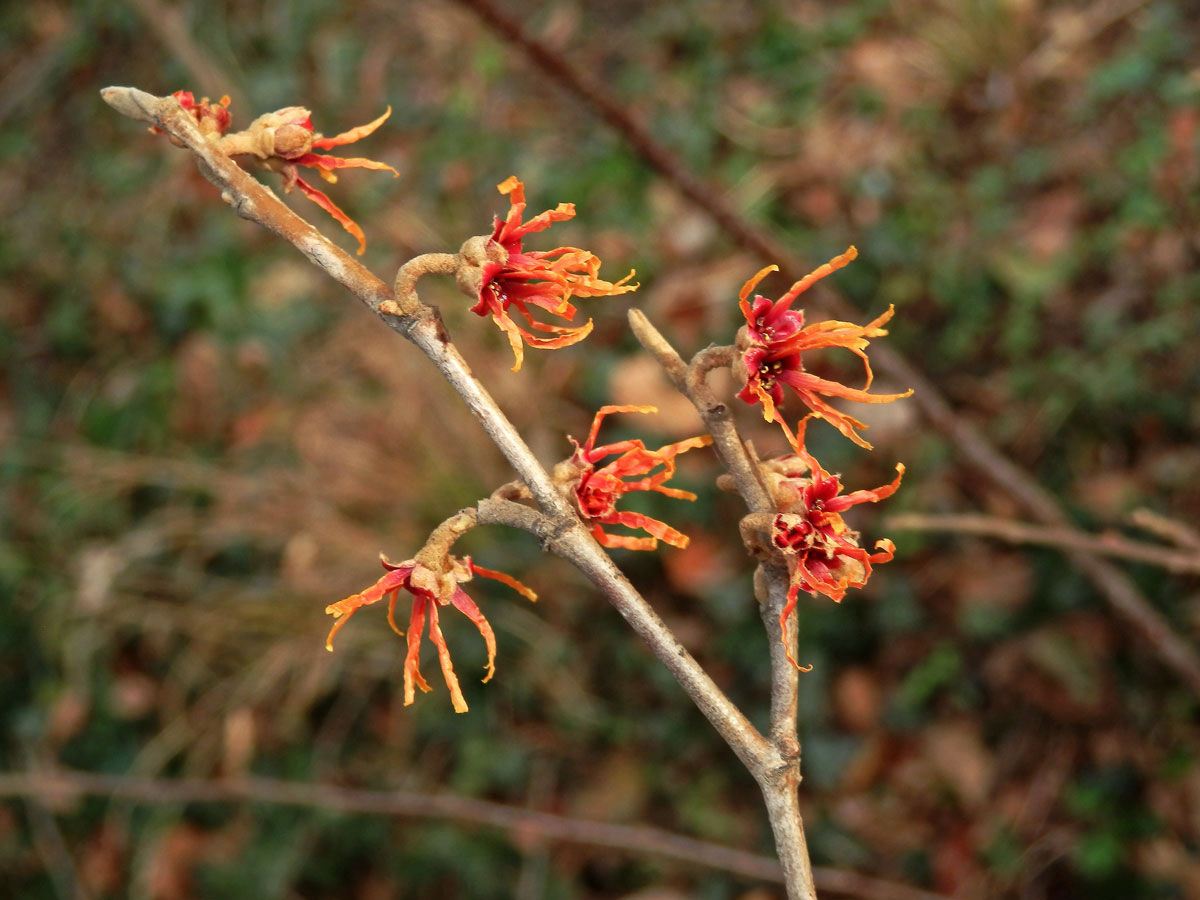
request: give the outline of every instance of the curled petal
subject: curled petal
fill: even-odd
[[[513,175],[497,186],[497,190],[503,195],[508,195],[510,200],[510,208],[505,220],[497,220],[496,229],[492,237],[502,243],[509,241],[519,241],[526,234],[546,229],[555,222],[568,220],[575,216],[575,208],[573,203],[559,203],[555,210],[548,210],[536,216],[525,224],[521,222],[526,205],[523,183]]]
[[[776,302],[776,307],[785,307],[790,305],[792,301],[814,283],[826,277],[856,259],[858,254],[855,246],[850,246],[845,252],[835,257],[815,270],[794,283],[787,293]]]
[[[523,362],[523,350],[525,344],[541,349],[556,349],[577,343],[587,337],[593,329],[593,323],[590,319],[581,326],[573,327],[554,326],[544,323],[534,322],[526,311],[522,309],[534,327],[544,331],[558,333],[557,337],[538,337],[519,325],[506,313],[501,312],[492,316],[493,320],[505,335],[514,354],[514,364],[511,371],[519,371]]]
[[[599,525],[594,525],[592,529],[592,535],[601,545],[607,548],[618,548],[639,551],[652,551],[657,549],[657,539],[652,537],[648,538],[641,538],[630,536],[609,534]]]
[[[834,497],[823,502],[824,509],[837,514],[853,505],[864,502],[876,502],[891,496],[899,487],[906,468],[903,463],[897,462],[895,467],[897,474],[892,482],[872,490],[862,490],[843,495],[839,493]],[[830,480],[832,476],[807,449],[805,441],[808,417],[799,421],[792,441],[797,455],[812,473],[812,482],[822,482]],[[840,493],[840,483],[838,489]]]
[[[621,413],[654,414],[658,412],[657,407],[650,405],[605,405],[600,408],[595,415],[586,441],[584,445],[587,448],[593,448],[597,438],[599,429],[605,417],[612,414]]]
[[[787,659],[797,670],[804,672],[810,672],[814,669],[812,665],[800,665],[792,655],[788,635],[788,619],[796,608],[800,586],[794,583],[788,590],[786,603],[781,613],[779,621],[781,629],[781,641],[784,646]]]
[[[371,123],[353,128],[336,136],[327,138],[323,137],[313,140],[313,146],[319,149],[326,149],[351,143],[371,134],[387,120],[392,111],[390,105],[384,113]]]
[[[758,283],[770,273],[780,269],[777,265],[771,264],[759,270],[756,274],[746,281],[739,292],[739,298],[744,313],[749,317],[749,306],[747,299],[751,292],[757,287]]]
[[[872,490],[859,490],[836,498],[836,502],[826,503],[826,508],[833,512],[838,512],[853,505],[864,502],[877,502],[891,496],[899,487],[906,468],[903,463],[898,462],[895,467],[897,474],[892,482]]]
[[[438,610],[438,604],[430,602],[429,607],[430,624],[429,629],[430,639],[436,649],[443,676],[449,690],[454,710],[458,713],[468,712],[468,708],[455,673],[449,651],[439,625]],[[494,652],[494,639],[489,642],[489,669],[491,666],[491,656]]]
[[[296,176],[294,184],[309,198],[341,224],[346,231],[356,238],[359,244],[358,255],[362,255],[365,251],[365,236],[360,226],[351,219],[324,193],[308,184],[303,178]]]
[[[384,566],[390,570],[367,590],[350,596],[326,607],[326,614],[331,615],[337,620],[327,636],[326,649],[332,652],[332,641],[334,636],[349,620],[358,609],[378,602],[390,594],[390,605],[394,605],[397,592],[406,580],[412,569],[411,565],[393,566],[384,560]]]
[[[372,170],[382,170],[391,171],[395,177],[399,177],[399,172],[389,164],[364,158],[345,158],[329,155],[309,153],[291,160],[294,164],[307,166],[325,170],[336,168],[364,168]]]
[[[878,552],[870,556],[869,560],[872,564],[888,562],[894,558],[895,546],[893,542],[889,539],[884,538],[877,541],[875,547]]]
[[[652,535],[652,539],[640,539],[651,541],[652,546],[647,549],[655,549],[653,542],[655,538],[683,550],[690,544],[690,538],[667,524],[641,513],[629,511],[619,511],[605,520],[607,524],[617,524],[636,529],[640,529]]]
[[[415,697],[414,683],[424,692],[428,693],[433,689],[419,672],[420,641],[424,628],[427,608],[434,605],[424,596],[414,596],[407,639],[407,650],[403,666],[404,680],[404,706],[412,705]]]
[[[479,566],[471,561],[470,568],[473,573],[502,583],[533,602],[537,601],[537,594],[531,589],[505,573]]]
[[[454,594],[451,601],[453,605],[473,622],[484,639],[487,650],[486,676],[481,680],[486,683],[493,677],[495,670],[494,661],[496,653],[496,643],[493,630],[486,618],[471,598],[459,588]]]

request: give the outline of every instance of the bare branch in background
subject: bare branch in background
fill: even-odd
[[[778,863],[771,858],[653,828],[595,822],[497,803],[450,795],[400,791],[376,791],[321,784],[301,783],[256,777],[233,780],[165,779],[61,771],[0,774],[0,797],[21,797],[61,803],[79,796],[96,796],[153,804],[250,802],[307,807],[350,813],[448,820],[496,828],[544,841],[607,848],[638,855],[657,857],[777,884],[783,880]],[[947,900],[944,896],[831,868],[816,868],[813,873],[818,889],[864,900]]]
[[[1154,565],[1176,574],[1200,574],[1200,553],[1180,551],[1157,547],[1111,534],[1091,535],[1070,529],[1043,527],[1015,521],[980,515],[932,515],[904,514],[888,517],[887,524],[890,529],[970,534],[995,538],[1016,544],[1030,544],[1080,550]]]

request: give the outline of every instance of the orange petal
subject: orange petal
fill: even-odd
[[[756,274],[746,281],[739,292],[739,300],[742,301],[742,305],[748,308],[747,299],[750,294],[762,279],[768,274],[779,269],[777,265],[772,264],[761,269]]]
[[[345,230],[356,238],[359,244],[358,255],[362,255],[365,250],[365,236],[361,228],[343,212],[324,193],[308,184],[303,178],[297,177],[295,183],[306,196],[324,210],[343,226]]]
[[[472,563],[469,565],[474,573],[503,583],[531,601],[537,602],[537,594],[531,589],[505,573],[485,568]]]
[[[657,541],[654,537],[644,538],[608,534],[598,524],[593,526],[592,533],[598,543],[607,548],[619,548],[637,551],[654,551],[657,547]]]
[[[392,110],[389,104],[386,112],[371,123],[353,128],[334,137],[328,138],[321,138],[314,140],[313,146],[321,149],[325,149],[352,143],[374,132],[390,115]]]
[[[643,514],[624,510],[605,520],[606,524],[619,524],[631,528],[644,530],[656,538],[681,549],[685,549],[690,542],[690,538],[667,524]]]
[[[650,405],[605,405],[598,410],[595,416],[587,439],[584,446],[588,448],[594,447],[595,440],[602,421],[608,415],[616,413],[631,413],[648,414],[657,413],[657,407]]]
[[[404,678],[404,706],[411,705],[414,701],[414,682],[424,692],[429,692],[431,687],[419,672],[419,662],[421,633],[424,627],[426,612],[426,607],[433,605],[424,597],[415,595],[407,639],[407,651],[403,666]]]
[[[795,283],[776,305],[785,301],[789,303],[814,283],[824,278],[833,272],[843,267],[856,258],[858,254],[855,246],[850,246],[848,250],[819,267]]]
[[[797,605],[798,595],[800,584],[793,583],[789,588],[786,603],[779,619],[781,628],[781,641],[785,648],[785,653],[788,660],[798,671],[809,672],[813,669],[813,665],[801,666],[792,655],[788,638],[787,621]]]
[[[474,623],[484,640],[487,650],[486,676],[481,680],[485,683],[493,677],[495,669],[494,662],[496,651],[496,643],[493,630],[482,612],[471,598],[460,588],[454,594],[451,601],[455,607]]]
[[[345,168],[364,168],[374,170],[385,170],[392,171],[395,177],[399,177],[399,173],[395,168],[388,164],[366,158],[347,158],[330,155],[308,153],[289,161],[294,164],[322,169]],[[324,178],[330,177],[322,173]]]
[[[521,330],[507,313],[502,313],[493,314],[492,319],[500,329],[505,333],[514,354],[515,361],[511,371],[515,372],[519,371],[523,363],[523,351],[524,347]]]
[[[444,678],[449,689],[454,710],[458,713],[468,712],[468,708],[453,667],[448,648],[440,628],[438,616],[438,603],[429,603],[429,615],[430,623],[429,630],[430,638],[436,649]]]

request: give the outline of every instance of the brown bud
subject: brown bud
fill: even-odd
[[[508,259],[508,253],[501,244],[485,235],[470,238],[464,242],[459,251],[460,264],[456,273],[456,280],[460,290],[469,297],[478,298],[483,286],[483,266],[488,263],[503,265]]]
[[[293,159],[311,151],[314,137],[312,130],[296,124],[285,124],[274,130],[274,155],[287,159]]]

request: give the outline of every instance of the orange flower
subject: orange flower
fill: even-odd
[[[837,397],[866,403],[885,403],[911,395],[912,390],[896,394],[868,394],[873,377],[866,351],[870,338],[886,335],[887,331],[880,327],[893,316],[894,307],[864,327],[833,320],[805,326],[803,311],[789,308],[793,301],[812,284],[847,264],[857,256],[856,248],[851,248],[798,281],[776,302],[756,294],[752,303],[746,298],[763,278],[778,267],[769,265],[747,281],[739,293],[740,305],[747,324],[738,334],[737,347],[742,366],[734,366],[734,375],[745,383],[738,397],[750,404],[761,403],[766,421],[778,421],[791,440],[791,432],[776,410],[783,402],[783,385],[792,389],[813,412],[825,419],[859,446],[872,448],[855,430],[866,427],[864,423],[833,408],[823,397]],[[866,375],[865,387],[857,390],[806,372],[803,362],[804,352],[828,347],[841,347],[850,350],[862,359]]]
[[[285,193],[296,187],[342,225],[358,242],[360,255],[365,251],[365,236],[359,226],[351,219],[325,194],[298,175],[298,166],[314,168],[321,177],[330,183],[337,183],[335,169],[352,167],[392,171],[396,178],[400,175],[391,165],[363,158],[345,158],[314,152],[353,143],[375,131],[390,116],[391,108],[374,121],[329,138],[315,132],[309,111],[302,107],[290,107],[260,116],[242,131],[230,132],[231,116],[228,110],[230,99],[225,95],[218,104],[211,104],[206,97],[197,104],[191,91],[178,91],[173,94],[183,107],[194,116],[203,134],[229,156],[252,156],[267,168],[282,174]]]
[[[601,261],[590,252],[572,247],[561,247],[545,252],[524,250],[522,242],[527,234],[544,230],[554,223],[571,219],[575,214],[574,205],[565,202],[522,223],[526,203],[523,184],[514,175],[499,185],[497,190],[510,197],[510,209],[505,219],[496,218],[490,239],[503,247],[507,254],[505,263],[484,263],[478,301],[471,311],[481,316],[490,315],[507,337],[515,357],[514,371],[518,371],[523,361],[523,342],[541,349],[554,349],[580,342],[592,331],[592,320],[580,326],[557,325],[536,320],[528,307],[539,307],[551,315],[571,323],[577,310],[569,301],[571,297],[611,296],[635,290],[639,285],[626,283],[635,275],[634,270],[614,284],[598,277]],[[515,308],[533,331],[552,337],[538,336],[515,321],[509,312]]]
[[[891,561],[895,547],[891,540],[881,539],[875,543],[876,553],[870,554],[859,546],[859,533],[848,528],[840,514],[851,506],[865,502],[876,502],[892,495],[899,487],[905,468],[900,462],[896,464],[897,476],[891,483],[872,490],[862,490],[843,495],[839,477],[828,473],[804,446],[806,420],[802,420],[797,427],[797,453],[763,463],[764,474],[780,512],[774,517],[771,533],[772,545],[784,555],[789,569],[790,585],[786,604],[780,616],[783,642],[787,646],[787,620],[795,608],[800,590],[825,595],[839,603],[849,588],[862,588],[870,577],[873,564]]]
[[[459,586],[479,575],[500,581],[532,600],[537,600],[534,592],[506,574],[479,567],[468,558],[445,557],[446,571],[438,573],[413,559],[397,565],[380,556],[387,573],[367,589],[328,606],[325,611],[337,619],[328,636],[326,646],[331,651],[333,637],[357,610],[389,597],[388,622],[396,633],[403,636],[395,621],[394,614],[399,592],[402,588],[413,595],[404,665],[404,706],[414,701],[414,683],[425,693],[432,689],[419,672],[420,641],[427,615],[429,620],[429,636],[437,651],[440,664],[456,712],[466,712],[468,708],[460,688],[439,622],[439,607],[452,605],[472,621],[483,637],[487,648],[486,682],[494,675],[495,639],[490,625],[476,604]]]
[[[616,510],[616,504],[624,494],[634,491],[653,491],[673,498],[695,500],[694,493],[662,486],[675,474],[675,456],[690,449],[711,445],[712,437],[706,434],[649,451],[640,440],[628,440],[597,447],[595,443],[599,427],[605,416],[614,413],[653,413],[658,411],[654,406],[603,406],[596,414],[586,442],[582,445],[571,439],[576,448],[572,457],[556,466],[554,475],[557,482],[568,490],[584,520],[592,525],[592,535],[605,547],[638,550],[654,550],[659,539],[679,548],[686,548],[690,538],[666,524],[641,513]],[[609,534],[601,527],[605,524],[617,524],[647,532],[652,537],[644,538]],[[607,464],[597,469],[597,463],[611,454],[617,456]]]

